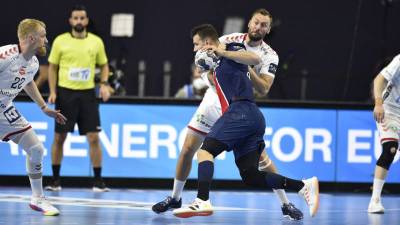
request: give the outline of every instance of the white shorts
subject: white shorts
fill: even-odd
[[[221,112],[221,108],[217,94],[209,87],[204,96],[202,101],[197,109],[188,125],[188,128],[201,134],[205,135],[209,132],[211,128],[222,114]]]
[[[27,120],[17,111],[14,105],[9,105],[7,109],[2,112],[0,112],[0,137],[2,141],[8,141],[13,138],[11,137],[17,134],[22,133],[31,128],[31,126]]]
[[[382,144],[389,141],[398,141],[399,139],[400,125],[400,118],[391,114],[385,114],[384,121],[383,123],[376,123],[379,132],[381,144]]]

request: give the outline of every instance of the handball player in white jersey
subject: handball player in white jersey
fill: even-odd
[[[370,202],[368,208],[368,213],[384,213],[384,208],[381,202],[381,194],[388,171],[398,150],[398,144],[400,136],[400,54],[399,54],[378,74],[374,80],[374,87],[373,91],[375,100],[375,105],[373,113],[376,122],[380,137],[380,141],[382,146],[382,152],[378,160],[377,159],[374,175],[373,186],[373,190]]]
[[[207,73],[203,73],[202,77],[209,87],[203,99],[188,125],[187,134],[178,159],[172,194],[163,201],[153,205],[152,210],[157,213],[161,213],[174,208],[180,208],[182,204],[181,196],[186,180],[190,173],[193,157],[201,145],[207,133],[221,115],[221,107],[214,87],[207,77]],[[222,44],[226,44],[234,42],[240,43],[244,43],[247,50],[255,53],[263,60],[260,64],[249,67],[250,78],[256,91],[262,95],[266,95],[273,83],[279,60],[277,53],[267,44],[263,40],[266,35],[270,32],[272,20],[271,14],[266,9],[258,9],[253,13],[248,25],[248,33],[234,33],[220,37],[219,40]],[[274,190],[277,195],[281,203],[281,207],[283,215],[293,220],[301,220],[303,216],[302,212],[295,207],[288,199],[284,189]],[[264,151],[261,156],[259,164],[259,170],[278,173],[274,164],[269,158]],[[203,47],[207,43],[203,43],[195,35],[193,44],[195,52]]]
[[[19,45],[13,44],[0,47],[0,135],[2,141],[13,141],[26,152],[26,168],[30,181],[32,192],[30,207],[34,210],[40,211],[47,216],[57,216],[59,212],[44,196],[42,185],[42,164],[44,147],[29,123],[16,108],[13,103],[13,100],[23,89],[30,97],[47,116],[54,118],[59,123],[64,124],[66,119],[60,112],[51,109],[47,107],[46,103],[39,92],[33,78],[39,68],[39,64],[35,54],[44,56],[46,53],[46,46],[47,42],[46,33],[46,27],[44,23],[38,20],[32,19],[24,19],[19,23],[17,32],[19,41]]]

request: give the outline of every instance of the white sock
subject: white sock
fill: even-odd
[[[381,194],[385,181],[386,180],[382,180],[380,179],[374,178],[373,185],[372,199],[377,200],[379,200],[381,196]]]
[[[174,198],[174,199],[179,201],[179,200],[181,197],[182,192],[186,181],[182,181],[175,179],[174,180],[174,184],[172,194],[172,198]]]
[[[32,196],[37,197],[39,197],[44,196],[43,191],[42,182],[42,178],[36,179],[29,178],[31,186],[32,192]]]
[[[290,203],[289,202],[289,201],[286,194],[284,189],[273,189],[274,192],[278,197],[281,203],[281,205],[286,204]]]

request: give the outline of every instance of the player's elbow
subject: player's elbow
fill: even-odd
[[[258,97],[263,97],[267,96],[268,92],[269,92],[269,88],[267,87],[264,87],[256,89],[258,94]]]
[[[264,89],[261,91],[259,91],[260,97],[264,97],[267,96],[268,92],[268,90]]]

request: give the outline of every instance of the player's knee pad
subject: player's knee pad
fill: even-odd
[[[38,144],[33,146],[29,148],[26,161],[26,167],[27,171],[30,176],[34,176],[35,174],[39,174],[41,177],[42,169],[42,165],[44,148],[42,144],[40,143]]]
[[[27,171],[30,176],[39,176],[39,174],[41,178],[42,168],[42,164],[44,151],[44,147],[42,143],[40,142],[35,133],[33,130],[27,130],[29,131],[25,132],[19,141],[19,146],[23,148],[27,154],[26,159],[26,167]]]
[[[249,168],[244,168],[240,169],[240,174],[243,181],[246,185],[254,187],[262,187],[262,188],[266,187],[266,183],[264,175],[260,172],[256,166]]]
[[[258,163],[258,153],[254,152],[252,152],[236,160],[237,167],[239,168],[240,175],[244,183],[247,185],[255,187],[266,187],[266,183],[264,174],[258,170],[257,161]]]
[[[222,152],[226,150],[228,150],[228,146],[220,141],[216,139],[212,138],[206,137],[202,144],[201,149],[202,149],[210,153],[214,158],[216,157]]]
[[[390,166],[392,163],[396,154],[398,147],[398,142],[396,141],[390,141],[382,144],[382,152],[376,164],[377,165],[388,170],[389,170]]]

